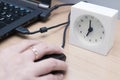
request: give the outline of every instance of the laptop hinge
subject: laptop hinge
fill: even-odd
[[[39,7],[45,8],[49,8],[49,5],[43,4],[44,3],[39,3]]]
[[[51,6],[51,0],[24,0],[22,1],[28,2],[32,4],[37,5],[42,8],[50,8]]]

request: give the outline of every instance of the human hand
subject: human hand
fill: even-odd
[[[31,40],[25,40],[15,45],[8,47],[3,50],[0,51],[0,80],[62,80],[63,78],[63,74],[50,74],[51,71],[58,70],[66,71],[67,67],[66,63],[63,61],[51,58],[39,61],[40,62],[33,62],[39,58],[43,57],[44,55],[49,54],[55,53],[58,54],[63,52],[63,50],[59,47],[52,45],[47,44],[42,42]],[[32,45],[39,53],[36,57],[34,53],[31,49]]]

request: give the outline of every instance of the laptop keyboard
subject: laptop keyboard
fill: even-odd
[[[2,28],[8,24],[12,23],[13,21],[17,20],[26,15],[32,12],[31,11],[31,10],[21,7],[14,5],[10,4],[0,1],[0,28]]]

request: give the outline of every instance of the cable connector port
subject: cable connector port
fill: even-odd
[[[48,17],[49,17],[51,12],[50,13],[50,9],[48,9],[39,15],[40,19],[42,19],[42,21],[47,21]]]

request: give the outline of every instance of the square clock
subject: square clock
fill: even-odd
[[[85,49],[98,53],[103,55],[107,55],[107,54],[110,50],[112,47],[114,42],[114,38],[116,23],[118,16],[118,10],[113,9],[102,6],[97,5],[85,2],[81,2],[83,1],[80,2],[76,4],[71,7],[71,12],[70,27],[70,31],[69,36],[70,34],[69,42],[72,44]]]

